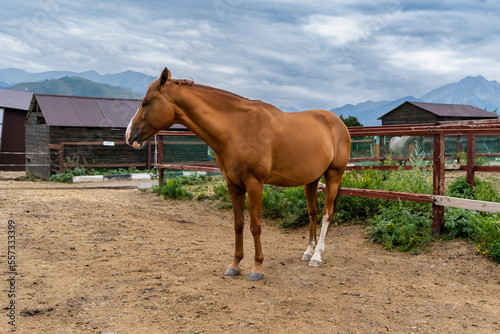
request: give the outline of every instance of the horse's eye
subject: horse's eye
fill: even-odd
[[[142,107],[146,107],[150,105],[151,102],[149,101],[143,101],[142,103]]]

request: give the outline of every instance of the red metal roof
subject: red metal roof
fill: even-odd
[[[0,89],[0,107],[5,108],[24,110],[29,110],[30,105],[32,101],[33,94],[19,91]]]
[[[452,117],[463,117],[486,118],[497,118],[498,115],[479,108],[474,107],[470,105],[448,104],[429,103],[419,102],[407,102],[409,103],[433,113],[439,116]]]
[[[378,118],[380,119],[396,110],[402,106],[406,104],[411,104],[434,114],[438,116],[449,117],[474,118],[477,119],[485,118],[486,119],[497,118],[500,116],[498,115],[479,108],[474,107],[470,105],[448,104],[417,102],[407,101],[383,115]]]
[[[56,95],[38,94],[34,94],[43,115],[47,124],[51,126],[82,127],[98,127],[125,128],[129,125],[130,120],[136,113],[141,103],[141,100],[133,99],[120,99]],[[173,125],[171,129],[185,130],[186,128],[180,125]]]

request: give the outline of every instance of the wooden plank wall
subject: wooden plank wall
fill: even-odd
[[[407,104],[400,107],[398,109],[394,110],[382,118],[382,125],[405,124],[409,124],[436,123],[437,119],[436,115],[426,111],[420,108]]]
[[[73,146],[67,145],[64,149],[64,156],[65,162],[71,161],[71,163],[145,163],[147,159],[147,149],[136,150],[126,145],[108,146],[89,145]],[[50,144],[58,145],[62,142],[96,142],[109,141],[111,142],[124,141],[125,137],[125,129],[93,128],[50,127]],[[59,167],[59,159],[53,163]]]
[[[27,164],[25,173],[46,179],[50,178],[51,173],[49,165],[50,165],[51,157],[53,158],[55,153],[53,150],[51,155],[48,145],[50,136],[48,124],[37,124],[37,116],[42,113],[31,112],[28,113],[25,125],[26,159]]]

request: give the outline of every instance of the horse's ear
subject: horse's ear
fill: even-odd
[[[171,74],[169,70],[165,67],[160,77],[160,86],[162,86],[166,83],[168,79],[171,79]]]

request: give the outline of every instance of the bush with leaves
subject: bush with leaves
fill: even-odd
[[[365,220],[366,218],[371,217],[379,212],[379,206],[382,204],[383,200],[365,197],[347,196],[341,196],[339,200],[337,211],[335,218],[336,221],[353,221],[360,222]],[[341,187],[349,188],[372,189],[381,189],[384,177],[383,172],[371,168],[367,168],[359,172],[353,170],[345,173],[341,182]]]
[[[478,241],[476,238],[480,230],[482,217],[477,211],[454,208],[449,208],[446,212],[444,219],[444,229],[442,234],[444,238],[452,240],[453,239],[462,238],[471,241]]]
[[[186,189],[182,184],[182,182],[176,179],[172,179],[167,181],[162,185],[153,187],[153,192],[160,196],[162,196],[166,199],[189,199],[193,198],[193,194]]]
[[[496,202],[500,202],[500,196],[495,188],[491,182],[480,180],[482,179],[476,178],[474,180],[474,187],[470,186],[465,177],[458,177],[453,183],[448,186],[447,193],[448,196],[468,199],[472,199],[485,201]]]
[[[396,202],[391,205],[382,209],[380,213],[367,221],[371,226],[367,227],[371,242],[372,241],[383,244],[387,250],[395,248],[401,251],[412,251],[413,254],[419,254],[419,248],[428,246],[432,239],[432,221],[426,217],[413,212],[406,207],[403,202]]]
[[[73,182],[73,178],[74,174],[70,173],[59,173],[51,176],[49,180],[51,182],[72,183]]]
[[[278,220],[283,227],[302,226],[309,223],[309,219],[306,200],[303,187],[282,188],[274,186],[264,185],[263,198],[262,213],[264,217]],[[318,194],[319,212],[321,212],[323,206],[324,194]]]

